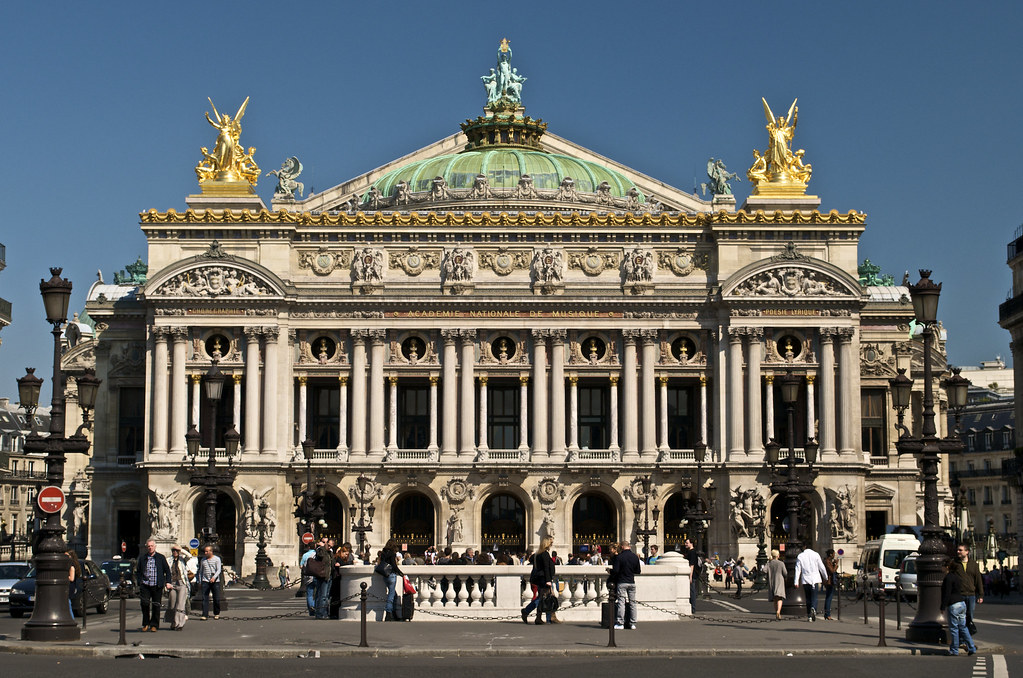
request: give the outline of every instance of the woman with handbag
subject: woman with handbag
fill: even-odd
[[[401,621],[401,606],[398,595],[397,588],[399,577],[403,579],[403,575],[397,562],[396,557],[398,546],[394,539],[388,540],[381,553],[379,562],[375,569],[376,573],[385,577],[387,592],[385,610],[385,621]]]
[[[533,593],[533,599],[521,612],[522,620],[527,623],[530,612],[537,608],[535,624],[540,625],[545,623],[542,619],[542,614],[546,613],[548,622],[552,622],[552,616],[556,608],[544,609],[544,599],[553,595],[553,584],[555,577],[555,564],[549,550],[553,543],[553,538],[548,536],[541,541],[540,546],[533,558],[530,583]]]

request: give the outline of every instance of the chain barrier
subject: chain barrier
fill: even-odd
[[[521,619],[521,612],[517,614],[501,616],[468,616],[439,611],[437,609],[418,606],[415,609],[416,614],[423,614],[452,619],[459,619],[469,621],[516,621]],[[582,601],[565,605],[559,605],[555,613],[562,611],[585,606],[589,603],[600,603],[607,602],[607,594],[602,594],[589,601]],[[386,604],[386,599],[371,593],[368,593],[367,597]],[[473,609],[479,609],[478,606]]]
[[[222,615],[221,619],[244,622],[253,621],[262,621],[298,617],[308,615],[308,610],[305,608],[291,612],[257,617],[228,617]],[[332,601],[339,604],[353,600],[358,598],[360,594],[357,592],[345,598]]]

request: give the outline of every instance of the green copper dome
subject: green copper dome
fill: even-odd
[[[576,192],[593,193],[602,182],[607,182],[614,197],[623,198],[634,185],[621,174],[600,165],[568,156],[521,148],[493,147],[483,150],[469,151],[441,156],[412,163],[387,173],[374,184],[384,197],[393,194],[395,185],[402,181],[407,182],[412,192],[429,191],[434,177],[443,177],[451,189],[471,189],[478,174],[487,176],[491,189],[514,189],[522,175],[530,175],[537,190],[557,190],[565,177],[574,180]],[[642,203],[645,199],[641,194],[638,198]]]

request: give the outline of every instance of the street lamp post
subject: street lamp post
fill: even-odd
[[[766,566],[769,561],[766,550],[766,520],[767,514],[766,507],[766,503],[762,495],[757,493],[753,500],[753,513],[754,523],[758,539],[758,552],[756,557],[757,569],[757,573],[755,581],[755,585],[758,590],[765,585],[767,573],[766,572]]]
[[[22,629],[22,639],[33,641],[67,641],[80,639],[80,631],[69,610],[67,577],[69,562],[63,537],[64,530],[59,511],[40,516],[41,524],[34,536],[33,557],[36,569],[36,599],[32,615]],[[47,485],[63,487],[65,454],[86,453],[90,445],[84,432],[87,427],[84,422],[72,436],[65,437],[65,396],[66,378],[60,366],[61,350],[60,335],[66,320],[72,284],[69,280],[60,278],[62,268],[50,268],[51,280],[41,280],[40,287],[47,319],[52,326],[53,342],[53,370],[49,436],[44,438],[33,430],[26,439],[24,448],[27,453],[46,452]],[[28,368],[26,376],[18,380],[19,397],[30,417],[38,405],[39,392],[42,380],[34,376],[34,370]],[[88,383],[79,393],[79,403],[84,413],[93,408],[99,381],[95,381],[93,389]]]
[[[266,516],[269,507],[265,499],[261,499],[257,509],[259,517],[259,521],[256,526],[258,536],[256,562],[256,571],[252,584],[254,589],[265,590],[272,588],[267,576],[268,559],[265,549],[267,545],[265,539],[267,529]]]
[[[694,456],[697,466],[697,471],[695,491],[688,477],[684,477],[682,485],[684,493],[685,505],[684,522],[698,534],[696,548],[706,562],[709,552],[709,527],[716,502],[716,494],[717,488],[712,484],[704,489],[702,479],[702,466],[706,459],[707,446],[701,439],[694,447]],[[710,597],[709,580],[709,567],[703,566],[701,574],[701,585],[704,597]],[[706,489],[706,498],[702,493]]]
[[[813,466],[817,459],[818,444],[810,437],[804,445],[804,454],[809,476],[808,482],[803,480],[797,462],[794,445],[794,412],[801,380],[790,371],[776,381],[780,383],[782,399],[787,408],[788,458],[784,460],[786,472],[775,474],[776,466],[779,462],[780,446],[773,438],[765,446],[767,460],[774,478],[770,486],[773,492],[786,498],[788,528],[785,549],[785,562],[788,573],[786,580],[786,598],[782,607],[782,614],[798,615],[806,611],[805,596],[802,587],[797,585],[794,580],[796,559],[803,546],[799,535],[800,527],[799,513],[803,494],[814,491],[813,480],[815,475]]]
[[[645,476],[641,479],[643,490],[644,505],[643,512],[643,527],[636,530],[636,535],[642,537],[644,545],[644,560],[650,557],[650,537],[657,535],[657,525],[660,513],[660,509],[655,506],[653,510],[653,525],[651,528],[650,521],[651,512],[649,504],[651,489],[651,480],[650,476]]]
[[[958,543],[964,543],[964,534],[963,513],[966,509],[967,505],[967,496],[968,492],[966,488],[962,486],[958,474],[951,474],[949,485],[952,494],[956,539]]]
[[[317,474],[314,482],[311,463],[315,453],[315,442],[308,438],[302,442],[303,454],[306,461],[306,476],[307,480],[305,488],[301,488],[301,482],[298,478],[292,484],[292,490],[296,505],[296,515],[301,517],[301,522],[306,527],[299,530],[300,535],[305,528],[318,538],[322,527],[326,526],[324,519],[325,512],[322,506],[323,499],[325,494],[325,479],[322,474]]]
[[[359,553],[359,558],[365,558],[366,540],[365,535],[373,530],[373,517],[375,513],[375,508],[370,502],[366,495],[369,484],[369,480],[363,473],[357,478],[358,494],[358,507],[350,506],[352,528],[351,532],[358,535]]]
[[[920,270],[921,280],[915,285],[909,285],[916,319],[923,327],[923,372],[924,386],[921,437],[915,439],[903,424],[905,410],[909,407],[912,383],[903,370],[890,382],[894,404],[898,413],[897,427],[901,434],[895,445],[899,453],[917,455],[924,487],[924,525],[922,529],[923,540],[916,563],[918,578],[918,607],[916,616],[907,628],[906,639],[911,642],[948,643],[946,620],[940,608],[944,561],[948,556],[939,519],[938,496],[938,464],[940,454],[960,453],[964,446],[957,436],[938,438],[936,433],[932,377],[932,350],[937,319],[937,305],[942,285],[931,282],[929,270]],[[970,382],[956,374],[957,379],[950,378],[946,383],[949,405],[956,415],[956,429]]]
[[[221,488],[232,487],[238,471],[233,465],[233,459],[239,448],[240,436],[233,426],[223,435],[228,464],[227,468],[218,467],[216,460],[216,429],[217,407],[222,394],[225,376],[218,368],[216,359],[212,359],[210,368],[204,377],[204,394],[209,405],[209,428],[207,464],[205,468],[196,466],[196,461],[199,451],[201,437],[194,424],[185,435],[187,454],[191,462],[187,469],[190,476],[190,484],[195,487],[200,487],[204,489],[205,507],[204,526],[201,533],[200,555],[206,546],[211,546],[215,552],[219,549],[219,538],[216,531],[216,515],[217,499]],[[192,601],[193,610],[197,604],[201,605],[202,594],[198,587]],[[226,600],[221,600],[221,608],[226,610]]]

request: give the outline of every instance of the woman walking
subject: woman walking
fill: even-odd
[[[770,599],[774,602],[775,608],[776,619],[781,619],[781,611],[782,605],[786,597],[786,579],[788,574],[786,565],[780,558],[780,552],[776,549],[771,549],[771,559],[767,564],[767,568],[768,588]]]
[[[189,574],[187,570],[188,558],[182,554],[182,547],[176,544],[171,547],[172,556],[169,564],[171,572],[171,587],[168,598],[168,607],[165,620],[170,624],[172,630],[181,631],[187,619],[187,606],[189,599]]]
[[[740,557],[733,567],[733,578],[736,585],[736,591],[735,598],[741,598],[743,582],[748,577],[748,572],[744,564],[744,557]]]
[[[536,625],[543,625],[542,612],[538,607],[541,603],[544,596],[553,594],[553,584],[555,577],[555,564],[550,552],[553,541],[553,537],[547,536],[541,541],[540,546],[533,558],[532,569],[530,576],[530,584],[533,594],[533,599],[521,612],[522,620],[527,623],[530,612],[537,608]],[[547,621],[552,622],[552,612],[547,612]]]
[[[825,620],[832,620],[831,612],[832,604],[836,586],[838,582],[838,562],[836,558],[834,549],[828,549],[825,554],[824,563],[828,577],[825,589],[826,593],[825,604]]]
[[[65,553],[70,559],[68,600],[69,598],[69,610],[71,614],[71,618],[74,619],[74,600],[81,588],[81,577],[82,569],[81,564],[75,552],[70,550]],[[85,610],[84,592],[83,599],[82,609]]]
[[[398,550],[398,546],[394,539],[389,539],[385,545],[380,555],[380,561],[378,567],[384,569],[387,586],[387,593],[385,611],[385,621],[401,621],[401,603],[397,591],[397,582],[403,575],[397,562],[396,555]]]

